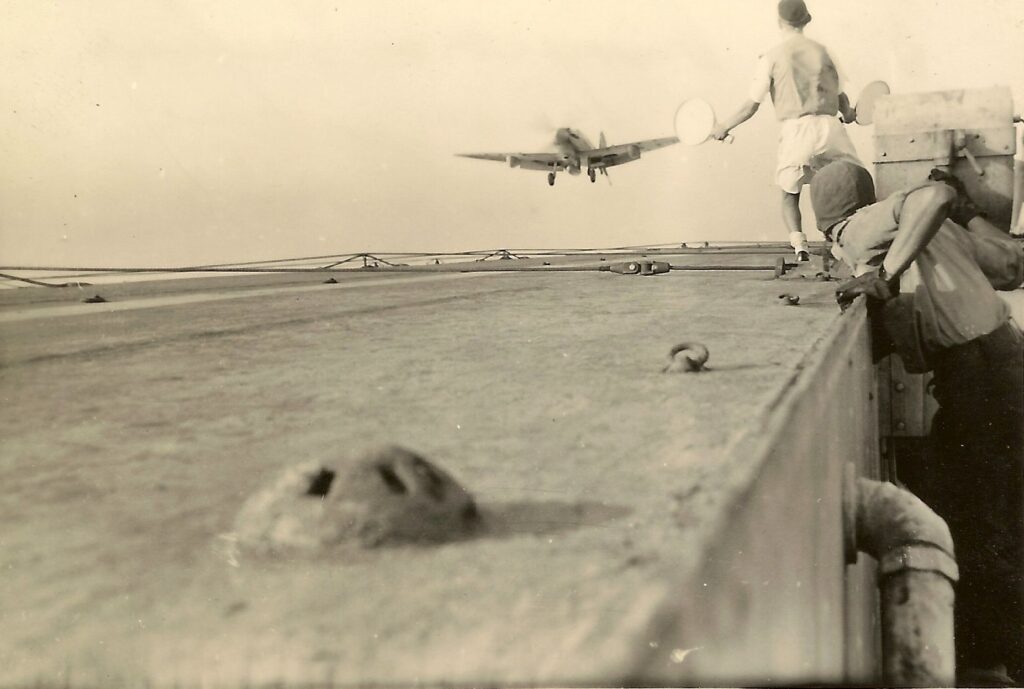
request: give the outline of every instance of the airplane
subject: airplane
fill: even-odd
[[[510,167],[532,170],[547,170],[548,185],[554,185],[557,172],[565,170],[572,175],[579,175],[585,166],[591,183],[596,181],[597,172],[607,176],[607,168],[639,159],[642,153],[679,143],[678,137],[662,138],[608,146],[603,131],[600,136],[599,146],[595,148],[579,130],[565,127],[557,130],[554,143],[559,151],[552,153],[485,153],[455,154],[462,157],[510,163]]]

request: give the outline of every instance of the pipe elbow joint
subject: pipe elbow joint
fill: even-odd
[[[900,571],[912,570],[937,572],[953,583],[959,578],[952,537],[946,522],[919,498],[910,492],[893,484],[861,477],[851,482],[855,495],[848,499],[848,510],[852,512],[848,519],[848,554],[855,562],[857,551],[865,552],[877,560],[881,578]]]
[[[921,500],[910,492],[893,484],[856,477],[852,463],[847,468],[844,495],[847,559],[856,562],[858,552],[866,552],[877,560],[881,615],[882,667],[887,686],[953,686],[955,682],[954,587],[958,574],[950,531],[945,521]]]

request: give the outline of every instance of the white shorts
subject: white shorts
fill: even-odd
[[[786,192],[793,194],[799,193],[803,185],[810,182],[816,171],[837,160],[846,160],[863,166],[852,143],[847,134],[842,123],[835,116],[823,115],[807,115],[782,121],[778,149],[778,162],[776,170],[776,184]]]

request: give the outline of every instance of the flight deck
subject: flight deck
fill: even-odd
[[[747,648],[748,659],[730,665],[735,680],[770,669],[804,672],[790,657],[812,650],[817,676],[841,676],[868,662],[829,644],[850,633],[839,534],[842,461],[821,461],[798,447],[824,438],[825,399],[798,425],[780,420],[808,396],[805,378],[862,338],[862,314],[839,315],[829,283],[809,263],[776,280],[771,254],[720,259],[767,270],[680,272],[651,276],[579,271],[411,274],[350,271],[325,285],[323,275],[265,275],[92,286],[107,302],[81,304],[79,290],[13,289],[0,294],[0,383],[9,411],[2,417],[5,586],[0,612],[7,625],[0,682],[79,686],[180,686],[506,684],[577,685],[719,677],[722,635]],[[443,542],[269,557],[240,550],[232,533],[242,503],[289,468],[310,460],[341,468],[366,449],[391,444],[408,448],[451,473],[475,498],[483,526],[470,537]],[[703,343],[710,352],[705,371],[665,374],[669,349],[683,341]],[[757,529],[798,516],[805,521],[787,545],[769,546]],[[745,641],[727,628],[770,622],[784,635]],[[794,447],[785,475],[769,479],[776,446]],[[797,622],[802,610],[819,610],[838,606],[816,626]],[[746,536],[730,535],[754,504],[759,514]],[[724,595],[743,609],[717,604],[714,624],[703,605]],[[697,258],[666,257],[680,266]]]

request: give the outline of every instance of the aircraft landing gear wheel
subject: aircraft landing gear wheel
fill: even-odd
[[[547,177],[549,186],[553,186],[555,183],[555,174],[554,172],[550,172]]]
[[[591,182],[594,183],[596,180],[596,172],[593,168],[588,170],[588,175]]]

